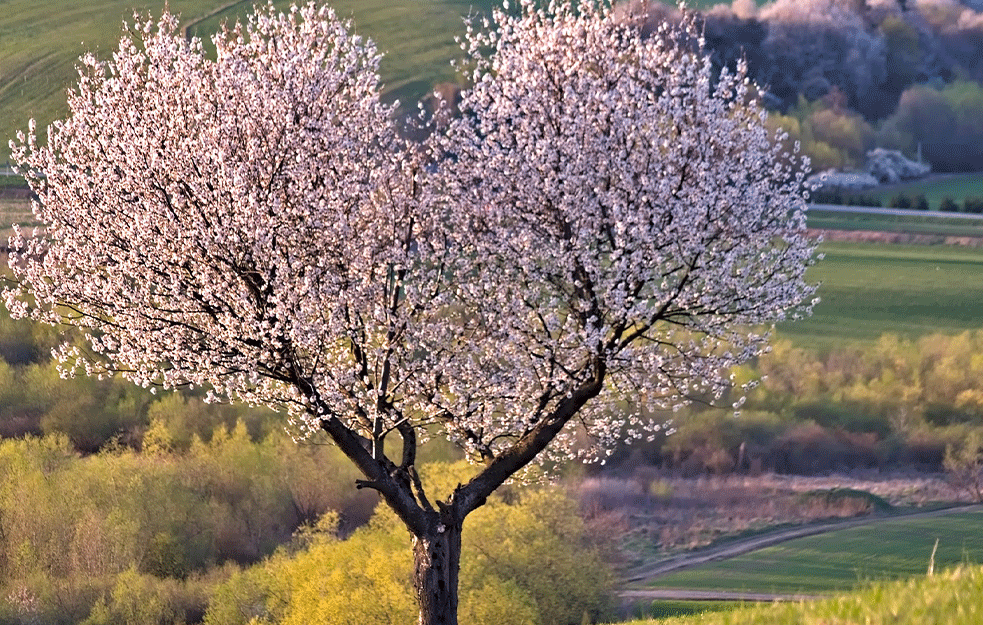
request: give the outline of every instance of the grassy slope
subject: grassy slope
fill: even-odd
[[[7,141],[19,129],[26,128],[28,118],[35,117],[45,124],[64,113],[65,89],[76,81],[75,61],[83,53],[89,49],[104,57],[114,49],[120,36],[122,20],[132,21],[133,10],[160,12],[164,5],[164,0],[89,0],[85,2],[70,0],[6,0],[0,13],[0,140],[0,163],[8,159]],[[229,0],[169,0],[170,8],[189,19],[195,19],[224,4]]]
[[[875,584],[858,592],[816,602],[753,606],[732,611],[661,620],[637,621],[633,625],[842,625],[850,624],[887,625],[977,625],[983,622],[983,569],[976,567],[961,567],[932,576],[901,582]]]
[[[464,33],[464,17],[471,13],[486,13],[494,6],[501,3],[496,0],[415,0],[397,3],[386,0],[334,0],[329,3],[334,7],[338,15],[353,20],[358,31],[372,38],[385,55],[381,71],[388,94],[405,102],[415,102],[427,93],[433,84],[454,79],[455,73],[450,64],[451,59],[460,57],[460,49],[454,38]],[[199,34],[214,32],[223,21],[241,18],[249,12],[251,4],[245,3],[201,23]],[[291,4],[290,0],[277,0],[274,4],[285,9]]]
[[[979,531],[983,520],[983,512],[965,512],[935,518],[899,519],[799,539],[732,558],[661,577],[651,583],[653,587],[813,594],[851,589],[868,580],[889,580],[925,574],[935,539],[940,539],[935,563],[937,568],[965,562],[983,563],[983,534]]]
[[[809,279],[822,283],[818,293],[821,301],[811,318],[792,324],[783,324],[777,329],[781,335],[803,344],[822,346],[838,341],[851,339],[872,340],[887,332],[913,337],[938,331],[953,332],[979,328],[983,322],[983,250],[945,246],[911,246],[828,242],[820,246],[826,257],[809,271]]]
[[[159,15],[164,5],[163,0],[97,0],[81,3],[70,0],[6,0],[0,13],[0,139],[0,164],[8,159],[7,139],[26,126],[29,118],[36,117],[43,125],[65,113],[65,89],[76,81],[75,61],[83,52],[92,50],[101,57],[108,57],[120,38],[122,20],[132,20],[133,8]],[[486,10],[496,2],[492,0],[416,0],[395,4],[386,0],[336,0],[332,3],[340,15],[353,18],[359,31],[377,40],[380,48],[389,54],[383,69],[384,80],[396,96],[415,100],[428,91],[432,83],[451,79],[454,74],[448,62],[460,54],[454,38],[464,31],[462,16],[474,11]],[[193,22],[217,9],[230,4],[230,0],[169,0],[171,10],[181,14],[185,23]],[[221,21],[246,15],[253,3],[245,1],[199,24],[194,33],[205,36],[217,29]],[[276,5],[286,7],[291,2],[280,0]]]
[[[83,52],[92,51],[104,58],[116,47],[123,19],[132,21],[133,9],[159,15],[165,0],[89,0],[83,3],[72,0],[5,0],[0,11],[0,163],[8,161],[7,141],[34,116],[42,126],[65,114],[65,89],[76,82],[75,61]],[[359,31],[375,39],[387,56],[382,68],[383,78],[391,96],[412,104],[428,91],[434,83],[452,79],[455,75],[449,61],[461,55],[454,38],[464,32],[462,17],[500,4],[501,0],[411,0],[396,3],[389,0],[328,0],[339,14],[354,20]],[[232,8],[201,22],[195,33],[206,36],[215,30],[222,21],[245,15],[253,4],[250,0],[169,0],[171,10],[181,14],[185,23],[194,22],[224,6],[234,4]],[[713,6],[719,0],[692,0],[689,4],[695,7]],[[276,6],[287,7],[290,0],[276,0]]]

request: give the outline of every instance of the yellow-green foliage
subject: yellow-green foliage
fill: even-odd
[[[983,569],[976,567],[960,567],[929,577],[900,582],[875,584],[865,590],[821,601],[749,607],[722,613],[706,613],[698,616],[639,622],[633,625],[927,625],[977,625],[983,621]]]
[[[78,622],[92,615],[92,623],[165,622],[204,610],[205,594],[196,578],[226,561],[253,562],[273,552],[277,546],[289,540],[296,525],[331,511],[347,525],[368,518],[375,497],[354,490],[355,468],[333,447],[299,446],[281,436],[255,442],[241,423],[230,432],[220,427],[206,443],[196,438],[185,453],[168,452],[169,432],[156,420],[146,454],[122,447],[87,457],[80,456],[65,435],[0,441],[0,565],[0,598],[17,591],[36,599],[43,622]],[[133,610],[148,608],[164,620],[145,620]],[[130,606],[125,599],[144,595],[157,597]]]
[[[789,135],[787,142],[789,148],[798,141],[803,154],[810,157],[813,171],[820,171],[831,168],[861,168],[866,160],[866,151],[873,147],[874,131],[860,115],[845,107],[842,94],[835,91],[821,101],[809,102],[801,97],[798,105],[785,115],[774,113],[770,115],[767,124],[772,130],[780,128]]]
[[[597,551],[589,543],[575,503],[559,489],[542,489],[511,496],[512,504],[497,496],[470,516],[464,526],[460,603],[460,621],[472,625],[577,625],[586,613],[595,617],[603,611],[613,579]],[[379,625],[413,623],[417,608],[413,599],[411,545],[409,534],[389,511],[381,508],[369,524],[342,541],[325,533],[308,548],[291,556],[282,552],[258,566],[237,575],[217,591],[206,618],[207,625],[245,625],[249,623],[274,623],[286,625],[370,623]],[[429,482],[452,488],[468,470],[458,465],[441,464],[425,472]]]
[[[983,372],[983,330],[951,335],[933,334],[913,341],[886,334],[872,346],[839,349],[822,355],[782,341],[776,342],[771,354],[759,361],[758,372],[767,378],[752,398],[756,405],[778,409],[817,400],[863,407],[864,411],[893,421],[892,426],[904,432],[928,423],[943,425],[964,422],[983,425],[983,395],[978,388]]]

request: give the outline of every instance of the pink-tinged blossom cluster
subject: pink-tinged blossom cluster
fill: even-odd
[[[495,11],[493,29],[471,30],[463,44],[475,70],[458,118],[423,147],[400,140],[391,106],[380,103],[377,50],[328,9],[308,4],[282,15],[269,7],[212,39],[218,54],[211,58],[199,40],[185,41],[174,15],[135,24],[109,62],[84,56],[68,117],[49,128],[47,143],[39,142],[33,128],[12,149],[39,196],[35,209],[42,231],[12,238],[11,265],[20,284],[4,292],[13,314],[88,329],[88,348],[61,350],[67,371],[119,373],[146,387],[207,386],[215,398],[284,408],[299,435],[325,428],[411,526],[414,506],[431,509],[418,484],[408,491],[417,441],[440,430],[492,468],[461,492],[463,515],[548,445],[556,457],[607,450],[619,437],[640,438],[657,426],[641,418],[647,410],[674,408],[696,394],[719,397],[729,386],[728,369],[765,349],[768,324],[808,313],[814,289],[802,279],[814,251],[806,237],[802,173],[764,130],[765,112],[750,94],[744,69],[714,77],[692,24],[642,39],[629,18],[613,17],[607,5],[557,3],[543,10],[524,0],[518,12]],[[395,431],[402,440],[403,459],[388,460],[383,443]]]
[[[4,293],[11,311],[51,323],[67,322],[89,329],[89,353],[67,348],[60,353],[68,372],[80,364],[88,373],[119,372],[141,385],[171,388],[189,385],[210,387],[214,398],[285,407],[300,431],[316,429],[327,414],[335,415],[366,436],[394,425],[388,402],[413,401],[415,389],[409,380],[423,368],[430,375],[426,356],[413,347],[435,312],[441,274],[422,269],[431,254],[431,212],[417,205],[418,165],[396,131],[392,106],[380,103],[376,48],[328,10],[310,4],[281,15],[269,8],[214,37],[214,60],[198,39],[186,41],[173,14],[131,27],[110,62],[83,57],[78,88],[69,98],[70,117],[51,126],[45,146],[31,133],[12,149],[39,196],[34,209],[44,229],[31,238],[16,234],[10,262],[21,285]],[[403,283],[408,268],[415,267],[411,282]]]
[[[730,386],[729,369],[765,349],[769,324],[807,314],[814,289],[802,280],[815,246],[805,236],[805,195],[800,164],[781,152],[764,127],[766,113],[751,96],[744,68],[714,77],[692,21],[677,29],[668,26],[642,39],[629,16],[618,19],[594,2],[554,3],[545,11],[530,0],[522,0],[518,15],[496,12],[493,29],[471,30],[464,46],[476,65],[473,88],[463,94],[462,114],[444,138],[453,160],[440,169],[440,182],[467,269],[457,272],[460,298],[474,309],[484,336],[451,379],[472,382],[455,389],[451,430],[478,452],[496,455],[548,419],[578,389],[601,377],[604,389],[582,407],[549,447],[560,456],[584,449],[584,436],[607,449],[620,437],[638,438],[658,425],[640,418],[645,409],[672,409],[695,395],[718,397]]]

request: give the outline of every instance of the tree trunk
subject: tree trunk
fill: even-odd
[[[414,567],[414,586],[419,608],[419,616],[418,625],[457,625],[458,595],[458,581],[461,547],[461,523],[431,523],[424,534],[413,538]]]

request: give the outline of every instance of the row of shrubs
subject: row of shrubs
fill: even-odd
[[[677,419],[679,433],[662,441],[652,455],[677,467],[690,457],[708,456],[702,463],[706,468],[731,466],[739,470],[761,469],[792,473],[826,471],[838,467],[915,465],[931,470],[940,470],[946,445],[952,442],[951,426],[983,427],[983,396],[978,387],[983,374],[983,331],[952,336],[932,335],[913,341],[886,336],[873,346],[846,347],[820,354],[779,341],[768,355],[738,371],[741,380],[765,379],[749,397],[744,418],[733,420],[729,411],[710,412],[694,410]],[[164,445],[167,451],[189,452],[195,440],[209,445],[213,431],[227,431],[237,422],[252,443],[270,439],[281,431],[275,413],[227,405],[206,405],[194,397],[180,394],[153,395],[122,380],[61,379],[53,364],[39,355],[47,329],[31,332],[31,326],[14,326],[0,319],[0,407],[0,436],[65,435],[74,450],[87,455],[116,445],[135,450]],[[728,444],[714,447],[686,434],[688,427],[707,432],[706,438],[718,437],[738,426],[748,428]],[[454,449],[429,450],[431,459],[454,459]],[[816,454],[816,447],[825,447],[830,453]]]
[[[817,191],[811,195],[814,203],[836,205],[870,207],[884,207],[885,204],[880,197],[860,192],[831,189]],[[930,206],[926,196],[922,193],[912,194],[899,193],[890,197],[886,203],[886,207],[891,208],[930,211]],[[940,202],[939,210],[945,212],[960,212],[972,214],[983,214],[983,198],[977,197],[965,197],[961,204],[947,195]]]
[[[874,344],[839,348],[821,353],[797,347],[786,341],[776,341],[771,352],[737,371],[737,383],[760,378],[762,383],[750,394],[738,418],[732,409],[689,408],[675,415],[656,415],[652,418],[672,419],[673,435],[660,437],[645,446],[623,449],[612,462],[633,457],[683,475],[768,472],[809,475],[841,470],[914,468],[926,471],[943,471],[947,447],[959,450],[973,431],[983,431],[983,394],[978,387],[983,375],[983,330],[955,335],[929,335],[913,341],[887,335]]]

